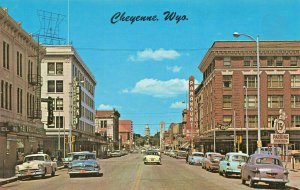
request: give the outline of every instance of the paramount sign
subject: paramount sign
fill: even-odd
[[[271,134],[271,138],[270,141],[271,139],[271,144],[289,144],[289,134]]]

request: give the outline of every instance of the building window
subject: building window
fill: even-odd
[[[226,124],[230,125],[231,128],[232,120],[232,116],[230,115],[224,115],[223,118],[223,123]]]
[[[9,69],[9,44],[4,41],[3,42],[3,67],[7,69]]]
[[[300,88],[300,75],[291,75],[291,87],[294,88]]]
[[[244,78],[244,86],[246,86],[248,88],[256,88],[257,84],[257,76],[255,75],[245,75]]]
[[[268,108],[283,108],[283,96],[281,95],[276,95],[272,96],[268,96]]]
[[[226,96],[223,96],[223,108],[231,108],[232,104],[232,96],[228,95],[224,95]]]
[[[283,75],[268,75],[268,88],[282,88],[283,86]]]
[[[250,66],[251,58],[252,57],[244,57],[244,65],[245,67],[249,67]]]
[[[22,113],[22,103],[23,105],[22,98],[22,89],[18,88],[17,89],[17,113],[23,114]]]
[[[58,75],[62,75],[63,73],[63,63],[59,62],[60,63],[56,63],[56,74]]]
[[[267,66],[274,66],[274,58],[272,57],[267,57]]]
[[[53,80],[49,80],[48,83],[48,92],[55,92],[55,81]]]
[[[56,119],[56,126],[55,124],[56,128],[63,128],[64,118],[63,116],[57,116],[55,117]]]
[[[292,127],[300,127],[300,115],[292,115],[292,124],[291,122]]]
[[[297,57],[290,57],[290,66],[294,67],[297,66]]]
[[[23,65],[22,60],[22,54],[21,53],[17,51],[17,75],[21,77],[22,77],[22,63]]]
[[[1,108],[4,108],[4,82],[5,81],[1,80],[1,93],[0,91],[1,95]]]
[[[231,58],[229,57],[224,57],[223,62],[224,60],[224,66],[228,66],[226,67],[231,66]]]
[[[55,74],[55,63],[51,62],[48,62],[47,71],[48,69],[48,74]]]
[[[63,81],[61,80],[57,80],[56,83],[56,92],[63,92]]]
[[[283,66],[283,58],[281,57],[277,57],[276,60],[276,66]]]
[[[248,100],[248,109],[257,108],[257,96],[253,95],[255,96],[251,95],[249,95],[247,96]],[[244,98],[244,108],[246,108],[246,95]]]
[[[5,82],[5,109],[8,109],[8,82]]]
[[[248,128],[257,128],[258,123],[258,119],[256,115],[252,116],[254,115],[248,115]],[[245,120],[245,127],[246,125],[246,118]]]
[[[231,88],[232,86],[232,76],[230,75],[224,75],[223,78],[223,87],[226,88]]]
[[[12,84],[10,84],[9,87],[9,110],[12,110]]]
[[[271,128],[273,128],[274,124],[276,118],[277,119],[278,116],[268,116],[268,126],[266,127]]]
[[[257,57],[253,57],[252,60],[253,58],[253,64],[251,65],[256,66],[257,66]]]
[[[300,95],[292,95],[291,98],[291,107],[294,108],[300,108]]]
[[[63,110],[63,98],[56,98],[56,110]]]

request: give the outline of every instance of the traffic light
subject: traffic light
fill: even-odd
[[[75,136],[72,136],[72,143],[76,142],[75,141]]]
[[[53,99],[50,97],[48,97],[48,107],[47,105],[48,109],[48,115],[47,124],[49,125],[53,124],[54,117],[53,114],[54,105],[53,104]]]

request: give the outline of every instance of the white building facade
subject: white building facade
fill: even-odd
[[[94,100],[96,80],[92,73],[73,47],[68,45],[45,45],[46,54],[41,64],[41,73],[43,77],[42,98],[46,99],[50,96],[53,100],[53,123],[48,125],[48,108],[46,103],[42,104],[42,111],[43,115],[42,119],[46,133],[47,138],[46,149],[56,156],[64,154],[71,151],[81,151],[83,150],[94,151],[96,142],[95,137],[95,126],[94,122],[95,116],[95,109]],[[77,118],[73,115],[77,114]],[[73,88],[77,86],[79,88]]]

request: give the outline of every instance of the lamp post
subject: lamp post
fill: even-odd
[[[248,137],[248,99],[247,86],[244,86],[246,98],[246,110],[245,108],[246,112],[245,110],[246,120],[246,154],[249,154],[249,150]]]
[[[259,51],[259,37],[258,35],[256,39],[251,36],[247,34],[235,32],[233,34],[234,37],[245,36],[252,40],[252,41],[256,42],[257,60],[257,88],[258,106],[258,134],[257,147],[257,151],[259,155],[261,151],[262,142],[261,141],[261,136],[260,119],[260,73],[259,68],[260,68]]]

